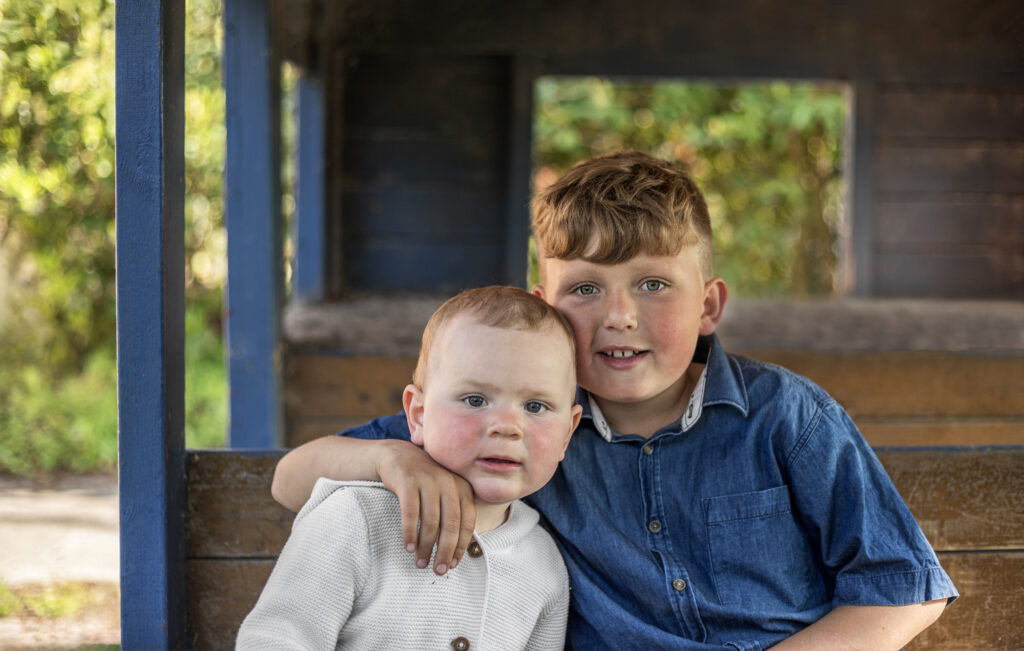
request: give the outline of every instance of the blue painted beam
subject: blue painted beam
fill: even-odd
[[[123,649],[180,648],[187,645],[187,571],[184,534],[185,500],[184,431],[184,56],[184,3],[161,0],[116,3],[116,188],[117,342],[121,607],[121,632]]]
[[[305,71],[299,78],[297,84],[297,158],[296,181],[295,252],[293,283],[293,298],[313,303],[322,300],[325,294],[326,270],[325,204],[326,197],[325,182],[325,148],[324,95],[323,84],[318,73]]]
[[[279,358],[281,308],[283,299],[283,263],[281,229],[280,138],[280,63],[275,53],[269,0],[224,0],[224,48],[223,61],[226,110],[226,159],[225,182],[228,271],[226,299],[226,321],[230,403],[228,442],[231,448],[255,448],[278,447],[283,445]]]

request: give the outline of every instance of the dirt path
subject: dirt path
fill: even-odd
[[[116,477],[110,476],[60,478],[44,489],[28,481],[0,477],[0,581],[20,594],[42,592],[49,586],[78,582],[85,585],[87,595],[79,612],[69,617],[37,617],[24,612],[0,618],[0,649],[72,649],[86,645],[119,643],[119,539]]]

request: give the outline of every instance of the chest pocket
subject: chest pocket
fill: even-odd
[[[703,499],[703,504],[711,564],[719,600],[724,604],[744,606],[757,611],[769,613],[778,609],[803,610],[824,603],[827,597],[824,585],[816,566],[807,537],[793,516],[788,487],[780,486],[765,490]]]

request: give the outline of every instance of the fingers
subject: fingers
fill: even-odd
[[[441,510],[437,495],[431,495],[430,491],[425,491],[426,494],[421,493],[420,508],[420,523],[415,555],[415,561],[418,568],[424,568],[428,565],[432,549],[437,538]]]
[[[418,525],[420,514],[420,500],[419,493],[414,490],[404,495],[399,494],[401,512],[403,547],[410,553],[415,552],[418,538]]]
[[[453,494],[449,491],[441,493],[440,506],[440,518],[437,539],[437,549],[434,559],[434,570],[436,574],[442,575],[450,568],[454,566],[452,562],[460,537],[462,516],[460,497],[458,493]]]
[[[467,482],[466,486],[470,490],[460,493],[460,501],[461,523],[459,530],[458,541],[454,553],[450,567],[455,568],[461,560],[473,536],[475,529],[475,505],[472,491]]]

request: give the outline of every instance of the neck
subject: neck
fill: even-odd
[[[644,438],[649,438],[658,430],[668,424],[681,419],[687,407],[692,393],[704,369],[704,365],[692,363],[679,381],[660,394],[643,401],[626,403],[609,401],[595,395],[594,398],[609,425],[616,431],[625,434],[636,434]]]
[[[475,532],[482,533],[493,530],[503,524],[507,519],[510,508],[510,503],[496,504],[486,503],[476,500],[476,515]]]

